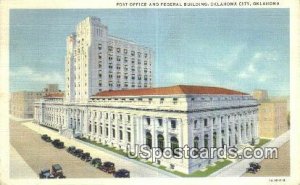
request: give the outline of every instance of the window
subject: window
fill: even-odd
[[[178,98],[173,98],[173,102],[175,105],[178,101]]]
[[[135,51],[131,51],[131,56],[135,56]]]
[[[111,53],[113,51],[113,47],[112,46],[108,46],[108,49]]]
[[[130,115],[127,116],[128,121],[130,121]]]
[[[97,133],[97,126],[95,121],[94,129],[94,133]]]
[[[101,50],[102,48],[102,44],[98,44],[98,49]]]
[[[197,120],[195,120],[194,123],[194,127],[196,130],[197,126]]]
[[[112,131],[112,135],[114,139],[115,137],[115,129],[113,127]]]
[[[196,136],[194,139],[194,148],[199,148],[199,137]]]
[[[176,128],[176,120],[171,120],[171,128],[174,129]]]
[[[127,132],[127,138],[128,142],[131,142],[131,133],[129,132]]]
[[[123,134],[122,130],[119,130],[119,139],[122,140],[123,140]]]
[[[148,126],[150,126],[150,124],[151,122],[149,117],[147,117],[146,120]]]
[[[146,135],[146,145],[150,147],[148,148],[152,148],[152,136],[150,132],[147,132]]]
[[[171,150],[173,151],[173,155],[178,156],[178,153],[175,153],[175,149],[179,147],[178,141],[176,137],[172,136],[174,137],[171,137],[170,141],[171,145]]]
[[[159,134],[157,137],[157,141],[158,149],[159,147],[162,151],[164,148],[164,139],[163,135]]]
[[[204,137],[204,148],[208,148],[208,137],[209,137],[207,133]]]
[[[120,53],[120,48],[117,48],[117,53]]]
[[[89,124],[89,132],[91,132],[91,124]]]
[[[162,125],[163,121],[160,117],[158,120],[158,121],[160,128]]]
[[[206,119],[204,119],[204,125],[206,128],[208,124],[208,120]]]
[[[102,136],[103,133],[102,126],[100,126],[100,133]]]
[[[124,54],[127,54],[128,50],[127,52],[127,49],[124,49]]]
[[[106,133],[105,133],[107,137],[108,135],[108,128],[106,126]]]

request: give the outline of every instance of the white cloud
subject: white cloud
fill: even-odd
[[[18,67],[20,68],[16,68],[16,70],[12,70],[10,73],[11,76],[15,79],[22,79],[26,78],[26,80],[34,82],[50,83],[54,83],[63,84],[64,80],[64,79],[63,75],[62,75],[57,72],[52,72],[44,73],[40,71],[36,71],[28,67]]]
[[[238,60],[240,55],[242,52],[246,47],[246,45],[239,45],[233,48],[229,51],[228,55],[225,56],[221,61],[217,62],[217,66],[219,70],[225,71],[229,71],[234,65]]]
[[[273,65],[270,63],[276,62],[278,59],[276,52],[255,52],[253,56],[249,61],[248,65],[246,65],[246,67],[237,74],[237,78],[246,79],[250,79],[250,78],[258,81],[259,82],[264,82],[268,81],[273,78],[274,78],[274,73],[273,75],[270,71],[271,69],[266,67],[270,67]]]

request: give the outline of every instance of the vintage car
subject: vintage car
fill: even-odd
[[[65,178],[64,174],[63,173],[62,166],[61,168],[60,164],[56,164],[52,165],[52,175],[56,178]]]
[[[255,168],[251,167],[250,167],[246,169],[246,173],[251,173],[255,174],[257,171]]]
[[[249,166],[254,168],[255,170],[256,168],[256,171],[261,169],[261,165],[255,162],[251,162],[250,164],[249,162]]]
[[[50,169],[44,169],[40,171],[42,172],[39,173],[39,178],[42,179],[51,179],[55,177],[51,174]]]
[[[52,140],[50,139],[52,138],[47,135],[47,134],[43,134],[41,137],[41,139],[42,139],[47,142],[51,142]]]
[[[102,163],[100,158],[95,158],[91,160],[90,163],[91,165],[97,168],[101,168],[100,167]]]
[[[83,150],[81,149],[76,149],[73,154],[74,156],[81,157],[83,153]]]
[[[115,167],[114,163],[110,162],[104,162],[103,165],[101,165],[99,169],[105,172],[110,173],[115,173]]]
[[[73,154],[75,152],[76,148],[75,146],[70,146],[67,148],[67,152]]]
[[[90,153],[86,152],[87,153],[83,153],[81,157],[81,161],[82,160],[86,162],[90,162],[92,160],[92,156],[91,158]]]
[[[121,169],[119,170],[113,174],[115,178],[129,178],[130,176],[130,172],[128,170],[124,169]]]
[[[64,147],[64,142],[58,140],[57,142],[53,143],[52,143],[54,147],[58,148],[59,149],[65,148]]]

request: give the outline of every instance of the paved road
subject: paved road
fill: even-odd
[[[24,160],[15,149],[13,146],[10,146],[10,178],[17,179],[30,178],[37,179],[38,177],[36,173],[32,169]]]
[[[47,134],[53,138],[57,138],[63,141],[64,141],[65,145],[68,146],[72,146],[72,145],[82,149],[85,151],[90,153],[92,157],[98,157],[102,159],[102,161],[111,161],[115,163],[116,167],[116,169],[119,169],[124,168],[129,170],[131,174],[130,173],[131,177],[179,177],[172,174],[150,166],[145,164],[143,164],[134,160],[131,160],[122,156],[116,155],[114,155],[109,152],[105,151],[98,147],[93,146],[89,146],[91,145],[72,139],[69,139],[58,134],[60,133],[57,132],[40,126],[31,122],[22,123],[24,126],[35,132],[42,134]]]
[[[269,176],[290,176],[290,142],[287,142],[279,148],[278,157],[278,159],[266,159],[260,162],[260,164],[262,167],[262,169],[255,174],[250,173],[246,173],[242,176],[254,177],[265,176],[271,177]]]
[[[22,157],[26,163],[30,166],[37,176],[40,170],[46,168],[50,168],[52,164],[58,163],[62,166],[64,173],[67,178],[103,178],[105,177],[108,178],[113,176],[103,172],[97,169],[75,157],[66,152],[64,149],[57,149],[53,147],[51,143],[47,143],[42,140],[41,139],[39,134],[33,131],[22,125],[22,123],[11,121],[10,124],[10,143]],[[22,173],[21,169],[17,170],[12,173],[16,173],[11,176],[22,176],[22,174],[15,174],[18,173]],[[11,158],[11,160],[19,160],[15,158]],[[13,167],[16,168],[16,166]]]
[[[249,163],[252,162],[256,162],[258,163],[262,161],[264,159],[257,159],[251,158],[253,159],[245,159],[238,162],[232,164],[210,175],[210,177],[237,177],[242,176],[245,172],[246,168],[249,167]],[[288,142],[290,137],[290,131],[287,131],[287,132],[278,137],[264,145],[262,148],[267,147],[275,147],[279,148],[280,147],[284,144]]]

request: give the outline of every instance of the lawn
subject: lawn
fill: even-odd
[[[256,146],[255,144],[255,148],[258,148],[262,146],[272,140],[270,139],[268,139],[260,138],[259,142]]]
[[[151,166],[168,172],[183,177],[206,177],[220,169],[230,164],[232,162],[228,160],[223,160],[225,161],[217,161],[215,166],[208,166],[206,171],[197,171],[190,174],[186,174],[181,172],[175,171],[171,171],[167,169],[167,167],[161,165],[159,166],[153,165],[152,162],[148,161],[144,162],[143,163]],[[107,145],[103,145],[103,144],[92,141],[86,138],[77,138],[77,139],[87,142],[96,146],[101,147],[108,150],[123,156],[127,157],[127,153],[121,150],[115,149],[117,148],[110,147]],[[138,158],[134,159],[140,161],[140,159]]]

